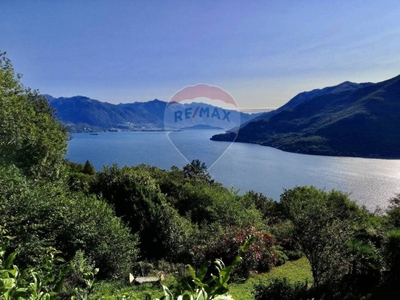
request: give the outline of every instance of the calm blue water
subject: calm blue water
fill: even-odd
[[[73,139],[69,142],[67,158],[73,161],[83,163],[88,159],[93,163],[97,170],[101,170],[103,165],[110,165],[116,162],[119,166],[128,165],[149,164],[165,169],[169,169],[174,165],[182,167],[190,161],[197,158],[206,163],[213,178],[228,187],[232,187],[242,193],[248,190],[254,190],[278,200],[283,190],[302,185],[313,185],[319,188],[328,190],[337,189],[350,194],[350,198],[372,210],[378,205],[384,208],[387,204],[387,200],[400,191],[400,160],[391,160],[337,157],[317,156],[289,153],[272,148],[249,144],[218,142],[213,142],[208,139],[213,135],[221,132],[213,130],[196,130],[169,133],[163,132],[138,132],[100,133],[96,136],[83,133],[73,135]]]

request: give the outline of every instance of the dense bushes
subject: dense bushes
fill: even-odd
[[[67,164],[64,159],[67,147],[68,136],[64,127],[58,121],[48,103],[38,92],[24,87],[19,81],[21,76],[15,73],[10,61],[5,57],[4,53],[0,53],[0,214],[0,246],[6,246],[7,252],[18,251],[16,262],[22,267],[38,267],[46,257],[47,249],[56,249],[64,259],[70,260],[83,250],[87,259],[100,268],[100,277],[111,278],[126,276],[130,270],[132,263],[138,256],[137,237],[131,234],[129,230],[115,214],[111,206],[103,200],[91,195],[84,195],[83,192],[88,192],[88,184],[93,170],[89,164],[81,169],[79,165]],[[71,176],[73,167],[77,167],[75,174]]]
[[[25,174],[37,178],[56,178],[60,176],[64,165],[64,158],[63,157],[66,152],[66,144],[67,140],[66,129],[55,119],[53,110],[49,106],[46,100],[37,92],[24,87],[20,82],[21,75],[16,74],[10,61],[4,54],[0,52],[0,161],[0,165],[14,165],[21,169]]]
[[[186,183],[181,189],[181,194],[177,201],[176,206],[180,214],[187,217],[193,222],[197,224],[209,224],[217,222],[225,226],[233,226],[242,227],[251,224],[259,228],[265,228],[260,212],[256,209],[253,203],[231,191],[221,186],[202,184],[198,184]]]
[[[252,271],[267,271],[273,266],[299,257],[303,251],[311,263],[315,286],[308,294],[320,300],[328,294],[333,299],[341,299],[344,294],[358,297],[374,290],[381,283],[383,268],[385,264],[387,280],[397,278],[398,262],[396,230],[383,236],[384,226],[395,229],[394,214],[383,217],[372,215],[348,200],[347,196],[339,192],[324,192],[311,187],[301,187],[285,191],[280,202],[273,202],[260,194],[249,192],[241,196],[211,181],[200,179],[195,183],[177,168],[167,171],[145,166],[119,168],[114,165],[88,177],[85,193],[67,191],[62,182],[34,182],[20,174],[16,168],[2,168],[2,214],[15,216],[6,219],[5,228],[17,237],[10,245],[22,249],[20,262],[34,264],[44,246],[51,245],[62,251],[65,258],[72,259],[78,250],[84,250],[89,260],[100,269],[100,276],[121,276],[133,271],[132,262],[136,259],[136,265],[157,265],[160,260],[170,263],[190,263],[198,266],[204,261],[219,258],[229,265],[246,236],[257,236],[256,242],[243,255],[243,260],[233,275],[235,280],[248,278]],[[260,295],[269,295],[286,286],[286,283],[278,282],[267,288],[259,288]],[[297,285],[281,295],[302,294],[305,286]],[[166,195],[165,190],[176,191],[178,185],[181,189],[173,197]],[[83,172],[83,168],[74,168],[70,170],[76,175]],[[129,226],[124,228],[119,218],[114,216],[114,211]],[[160,186],[161,174],[168,174]],[[139,238],[140,246],[135,239],[134,235]],[[336,294],[339,285],[342,290]]]
[[[221,259],[224,263],[229,264],[233,261],[240,247],[246,239],[251,236],[255,238],[253,243],[249,247],[242,255],[243,260],[237,267],[232,276],[236,279],[245,279],[249,277],[251,271],[257,270],[260,271],[268,271],[275,263],[278,257],[274,247],[274,241],[272,237],[265,233],[257,230],[252,226],[248,226],[244,228],[237,228],[233,227],[229,228],[213,239],[209,240],[207,244],[203,245],[199,245],[195,247],[195,251],[201,255],[203,261],[206,260]]]
[[[147,259],[168,259],[172,261],[184,261],[188,259],[190,249],[193,247],[193,235],[197,232],[197,227],[181,216],[170,205],[166,200],[154,180],[146,170],[141,170],[125,167],[120,169],[115,166],[105,169],[97,175],[95,179],[92,183],[91,191],[96,194],[103,197],[114,207],[116,212],[129,226],[132,233],[137,233],[140,238],[140,247],[142,256]]]
[[[384,245],[384,255],[386,263],[387,270],[387,274],[391,281],[396,281],[400,279],[400,230],[396,229],[388,232],[385,238]]]
[[[195,251],[197,245],[208,248],[215,248],[214,241],[220,241],[222,231],[229,232],[232,225],[242,229],[248,226],[261,235],[266,236],[266,232],[256,231],[268,228],[263,222],[261,214],[252,198],[240,196],[233,192],[212,181],[204,169],[198,163],[191,167],[187,166],[181,170],[174,168],[169,172],[146,166],[128,167],[119,168],[115,166],[107,167],[96,175],[91,183],[90,192],[104,198],[114,207],[117,214],[130,226],[132,233],[138,233],[141,242],[140,246],[142,257],[151,260],[165,259],[171,262],[180,262],[197,264],[205,258],[203,254]],[[236,252],[239,244],[233,250],[220,247],[226,251]],[[175,196],[168,195],[168,192]]]
[[[254,291],[255,300],[305,300],[309,299],[310,293],[308,287],[307,282],[303,283],[299,282],[293,284],[289,283],[285,278],[283,279],[278,279],[271,281],[268,285],[260,284],[256,285]]]
[[[348,244],[355,235],[355,233],[360,223],[362,212],[354,203],[350,202],[344,194],[334,191],[327,193],[316,189],[312,187],[301,187],[285,191],[281,198],[281,204],[285,213],[292,223],[294,227],[294,235],[311,264],[314,281],[314,286],[322,285],[328,282],[335,282],[349,272],[349,268],[350,254],[348,250]]]
[[[68,260],[73,258],[77,250],[84,250],[87,256],[93,260],[100,269],[100,275],[109,278],[128,274],[132,261],[136,260],[138,254],[137,239],[131,235],[129,231],[114,214],[113,210],[104,201],[91,197],[87,197],[81,194],[68,193],[56,184],[48,183],[38,184],[26,178],[15,168],[9,168],[5,169],[0,167],[0,214],[2,218],[1,226],[12,238],[9,243],[9,249],[16,249],[19,253],[17,260],[21,266],[35,265],[41,259],[45,248],[52,246],[61,251],[64,258]]]
[[[261,285],[256,288],[256,299],[263,299],[269,297],[277,299],[359,299],[372,296],[384,287],[392,288],[399,275],[399,259],[400,235],[396,226],[398,205],[396,201],[392,200],[387,216],[381,216],[367,212],[348,199],[346,195],[337,191],[324,192],[313,187],[296,187],[283,193],[280,201],[277,205],[279,218],[272,225],[272,231],[281,247],[285,251],[298,244],[310,262],[313,276],[313,287],[304,294],[304,286],[292,286],[283,281],[277,281],[268,286]]]
[[[384,237],[383,244],[383,254],[386,264],[387,273],[386,273],[388,281],[395,282],[400,279],[400,194],[390,200],[390,204],[387,210],[387,219],[388,229],[389,229]]]

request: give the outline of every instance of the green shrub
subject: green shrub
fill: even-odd
[[[77,299],[87,299],[88,295],[92,292],[94,285],[95,280],[94,279],[99,270],[98,268],[95,268],[94,264],[91,260],[86,258],[84,252],[79,250],[76,253],[73,259],[69,262],[69,266],[68,270],[65,275],[65,286],[63,290],[60,294],[61,298],[66,298],[77,297]]]
[[[279,202],[267,197],[260,193],[257,193],[253,191],[249,191],[242,195],[243,199],[248,200],[249,202],[248,206],[254,205],[257,210],[261,213],[263,218],[270,226],[281,222],[287,218],[283,215],[282,208]]]
[[[379,249],[376,248],[374,244],[369,241],[365,242],[358,239],[352,239],[348,245],[351,257],[350,262],[350,272],[346,275],[344,277],[342,281],[342,290],[350,291],[354,294],[365,294],[370,292],[380,284],[381,284],[381,279],[382,261]]]
[[[20,82],[21,75],[15,73],[14,69],[10,61],[5,55],[5,53],[0,53],[0,154],[0,165],[5,166],[15,165],[22,170],[24,174],[36,178],[46,178],[48,179],[59,178],[64,167],[64,155],[67,149],[67,139],[66,128],[56,119],[54,110],[49,106],[48,101],[39,95],[38,91],[33,91],[23,86]]]
[[[55,299],[62,290],[64,286],[64,279],[69,269],[69,265],[63,263],[63,260],[58,257],[59,252],[53,248],[46,249],[46,253],[41,262],[34,268],[21,269],[13,264],[18,252],[12,252],[5,258],[5,248],[0,244],[0,299],[10,300],[17,299],[30,299],[34,300],[47,299]]]
[[[131,235],[129,229],[123,225],[120,219],[116,217],[113,210],[105,201],[99,200],[94,197],[88,197],[82,194],[68,193],[58,184],[47,183],[39,184],[25,178],[16,168],[9,168],[5,169],[0,167],[0,213],[1,217],[0,226],[7,231],[8,235],[13,237],[9,244],[11,249],[19,251],[17,262],[22,267],[33,266],[41,261],[44,249],[51,246],[61,251],[63,256],[66,260],[72,259],[78,250],[84,250],[86,255],[100,268],[99,276],[108,278],[124,276],[129,273],[132,262],[136,260],[138,255],[137,238]]]
[[[195,183],[186,183],[181,188],[179,197],[176,201],[175,207],[178,209],[180,215],[185,216],[194,223],[199,225],[217,223],[224,227],[229,226],[243,227],[250,224],[258,228],[265,228],[266,226],[262,218],[261,212],[256,208],[254,203],[232,191],[218,185]]]
[[[242,229],[232,227],[223,232],[220,236],[215,239],[210,239],[206,245],[196,246],[194,250],[203,255],[205,261],[206,260],[221,259],[224,263],[229,264],[234,260],[240,247],[247,237],[252,236],[254,237],[254,241],[242,255],[242,261],[236,268],[232,276],[235,280],[248,278],[251,270],[267,271],[275,264],[278,257],[274,247],[274,241],[272,237],[265,233],[257,230],[255,227],[249,226]]]
[[[396,229],[388,232],[385,238],[384,243],[384,257],[388,275],[390,281],[395,281],[400,279],[400,230]]]
[[[232,274],[235,269],[242,261],[242,257],[248,249],[253,244],[256,239],[254,236],[249,236],[244,239],[242,244],[237,251],[235,257],[232,261],[229,266],[225,266],[224,262],[218,259],[211,264],[210,262],[206,262],[199,268],[197,272],[189,265],[189,269],[191,280],[182,283],[183,289],[176,298],[170,290],[167,287],[163,286],[164,292],[164,296],[158,300],[179,300],[184,299],[213,300],[234,300],[231,296],[227,294],[229,291],[228,283]]]
[[[400,228],[400,194],[397,194],[396,197],[391,198],[389,201],[389,206],[386,212],[389,220],[389,225],[394,228]]]
[[[284,212],[293,225],[293,236],[310,262],[312,269],[315,288],[320,285],[331,284],[341,280],[344,276],[350,272],[352,255],[349,247],[349,243],[356,235],[364,220],[365,212],[361,209],[353,202],[348,199],[346,195],[337,191],[326,192],[312,187],[297,187],[290,190],[286,190],[281,196],[281,202]]]
[[[282,221],[272,226],[271,230],[276,241],[277,245],[279,245],[279,250],[283,252],[286,256],[288,260],[296,260],[302,257],[303,253],[300,246],[294,233],[294,229],[293,224],[290,220],[285,220],[287,221]]]
[[[181,216],[177,212],[166,200],[155,181],[151,176],[148,170],[135,168],[124,167],[120,169],[115,165],[109,168],[106,167],[102,172],[97,173],[96,178],[92,183],[91,191],[101,196],[114,206],[117,215],[121,217],[129,226],[132,233],[137,233],[140,239],[140,244],[141,254],[143,258],[151,260],[167,259],[173,262],[188,262],[192,259],[190,251],[194,244],[194,238],[197,233],[197,226],[192,225],[189,221]]]
[[[294,284],[289,283],[286,278],[281,279],[275,279],[271,281],[268,285],[263,284],[259,284],[254,287],[254,292],[255,300],[303,300],[312,299],[309,297],[308,284],[307,282],[303,283],[302,282],[298,282]]]

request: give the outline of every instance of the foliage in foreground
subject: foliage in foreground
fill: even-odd
[[[274,239],[269,235],[261,231],[256,230],[256,227],[248,226],[243,229],[232,227],[223,232],[219,237],[208,242],[208,244],[201,246],[196,246],[195,251],[202,253],[202,257],[208,260],[217,257],[228,264],[235,260],[236,254],[248,236],[254,236],[255,238],[254,242],[244,251],[242,251],[242,260],[233,274],[233,278],[237,280],[244,280],[250,277],[250,272],[255,270],[260,271],[268,271],[276,262],[278,255],[276,250],[274,247]]]
[[[178,296],[174,296],[167,287],[163,286],[165,295],[158,300],[204,300],[209,300],[213,299],[218,300],[225,300],[234,299],[226,293],[229,292],[228,283],[229,280],[234,268],[238,266],[242,260],[242,256],[256,239],[254,236],[252,237],[247,237],[243,244],[239,249],[238,254],[229,266],[225,266],[222,260],[215,260],[213,264],[209,262],[204,263],[197,273],[189,264],[190,277],[191,275],[191,281],[184,284],[185,290]],[[211,268],[212,273],[209,272]]]
[[[131,235],[129,230],[114,213],[111,207],[102,200],[76,193],[70,194],[57,185],[50,183],[38,184],[26,178],[15,168],[4,169],[0,166],[0,215],[2,216],[0,226],[13,238],[7,241],[8,247],[13,251],[18,251],[17,263],[22,267],[35,266],[41,261],[45,249],[51,246],[61,251],[64,259],[68,261],[73,258],[78,250],[84,250],[86,254],[101,270],[99,275],[104,278],[121,278],[129,273],[132,263],[138,257],[137,238]]]
[[[65,261],[56,257],[60,253],[53,249],[48,249],[47,254],[44,261],[39,268],[29,268],[21,270],[13,263],[18,252],[14,252],[4,258],[5,251],[0,248],[0,297],[5,300],[20,299],[29,299],[34,300],[45,299],[56,299],[68,297],[72,299],[89,299],[93,287],[94,277],[98,270],[96,269],[87,269],[83,256],[79,255],[76,260],[69,264],[63,263]],[[225,266],[221,260],[216,260],[213,264],[206,262],[197,272],[188,264],[191,280],[182,282],[183,290],[177,297],[165,286],[163,286],[164,296],[155,300],[195,300],[223,300],[234,299],[225,293],[229,292],[228,282],[235,267],[241,262],[242,258],[240,257],[254,241],[255,237],[249,237],[240,248],[238,254],[235,258],[230,266]],[[138,299],[133,295],[128,295],[124,294],[120,296],[116,295],[114,299]],[[152,299],[148,294],[145,299]],[[69,285],[65,283],[69,279]]]
[[[309,295],[308,286],[308,282],[298,282],[293,284],[289,283],[287,279],[283,278],[284,279],[276,279],[272,281],[267,285],[261,284],[256,285],[254,292],[255,300],[271,300],[269,299],[278,300],[307,300]]]
[[[62,299],[69,299],[73,300],[84,299],[88,299],[93,288],[94,278],[98,270],[86,262],[83,252],[79,252],[70,263],[67,263],[59,256],[61,252],[53,248],[46,249],[46,253],[41,262],[37,266],[21,269],[14,264],[15,259],[18,254],[17,252],[12,252],[6,257],[4,247],[0,247],[0,299],[4,300],[23,299],[37,300]]]

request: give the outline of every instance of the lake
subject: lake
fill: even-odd
[[[215,180],[242,193],[248,190],[253,190],[264,194],[277,200],[284,189],[288,189],[297,186],[310,185],[327,190],[336,189],[348,193],[350,198],[372,210],[378,206],[383,207],[387,206],[387,200],[400,192],[400,160],[371,159],[343,157],[315,156],[284,152],[273,148],[250,144],[239,143],[215,142],[208,140],[213,134],[222,133],[217,130],[190,130],[169,133],[165,132],[106,132],[93,135],[86,133],[73,134],[72,139],[68,144],[68,152],[66,157],[72,161],[84,163],[88,158],[98,171],[104,166],[113,164],[133,166],[143,163],[165,169],[170,169],[173,165],[182,167],[193,159],[199,159],[209,165],[209,172]]]

